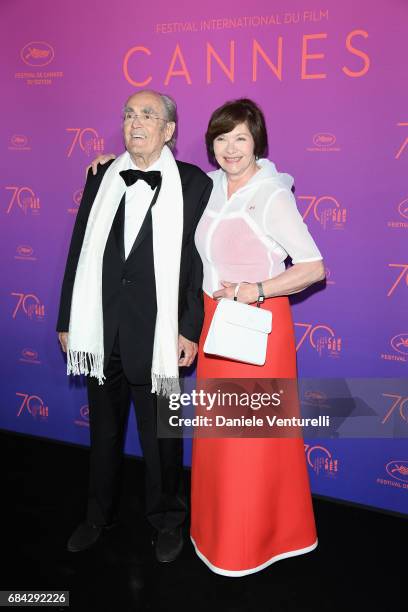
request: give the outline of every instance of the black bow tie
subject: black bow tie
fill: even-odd
[[[156,188],[160,181],[161,177],[161,173],[158,171],[150,171],[146,172],[139,170],[128,169],[130,170],[121,171],[119,174],[123,179],[127,187],[133,185],[136,181],[140,179],[144,181],[149,184],[152,190]]]

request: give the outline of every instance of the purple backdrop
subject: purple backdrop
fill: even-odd
[[[208,169],[203,137],[210,112],[224,100],[248,95],[265,110],[270,138],[270,156],[279,169],[295,176],[298,205],[325,258],[329,280],[325,289],[294,300],[293,310],[296,327],[300,376],[322,380],[303,394],[303,402],[323,401],[324,379],[346,377],[385,380],[371,389],[378,401],[380,422],[394,419],[398,427],[408,427],[407,359],[408,355],[407,289],[408,285],[408,189],[406,181],[408,145],[406,30],[408,7],[403,0],[323,2],[310,1],[207,2],[201,7],[157,0],[154,13],[146,13],[129,0],[123,0],[117,9],[109,1],[57,3],[47,0],[35,3],[24,0],[2,3],[1,16],[5,32],[0,41],[3,65],[1,249],[4,273],[1,285],[1,370],[4,376],[0,427],[87,445],[89,436],[84,381],[68,380],[54,330],[61,281],[69,240],[84,181],[85,167],[99,151],[121,152],[121,106],[130,94],[144,85],[173,95],[179,104],[178,157]],[[402,512],[408,509],[408,452],[406,439],[312,440],[306,447],[313,492]],[[132,412],[126,447],[128,452],[139,454]],[[186,458],[189,462],[190,444],[186,444]]]

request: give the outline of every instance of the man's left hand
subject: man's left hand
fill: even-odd
[[[180,334],[179,333],[178,346],[179,356],[179,360],[178,365],[181,367],[186,367],[190,366],[193,362],[196,356],[198,349],[197,343],[190,341]],[[180,356],[184,353],[183,357]]]

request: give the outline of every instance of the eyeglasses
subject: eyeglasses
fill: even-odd
[[[144,112],[140,114],[136,114],[135,112],[131,111],[125,111],[124,116],[124,121],[127,123],[131,123],[137,118],[141,123],[145,125],[151,123],[155,120],[159,120],[167,122],[167,119],[162,118],[148,112]]]

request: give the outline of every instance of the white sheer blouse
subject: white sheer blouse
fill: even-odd
[[[255,282],[273,278],[285,270],[284,262],[289,254],[294,264],[321,260],[322,256],[307,228],[297,208],[295,199],[291,191],[293,179],[290,175],[277,172],[275,165],[267,159],[257,160],[260,169],[248,182],[228,199],[226,174],[222,169],[208,173],[214,184],[210,199],[197,227],[195,238],[196,245],[203,263],[204,274],[203,289],[210,296],[217,290],[221,288],[220,281],[241,282]]]

